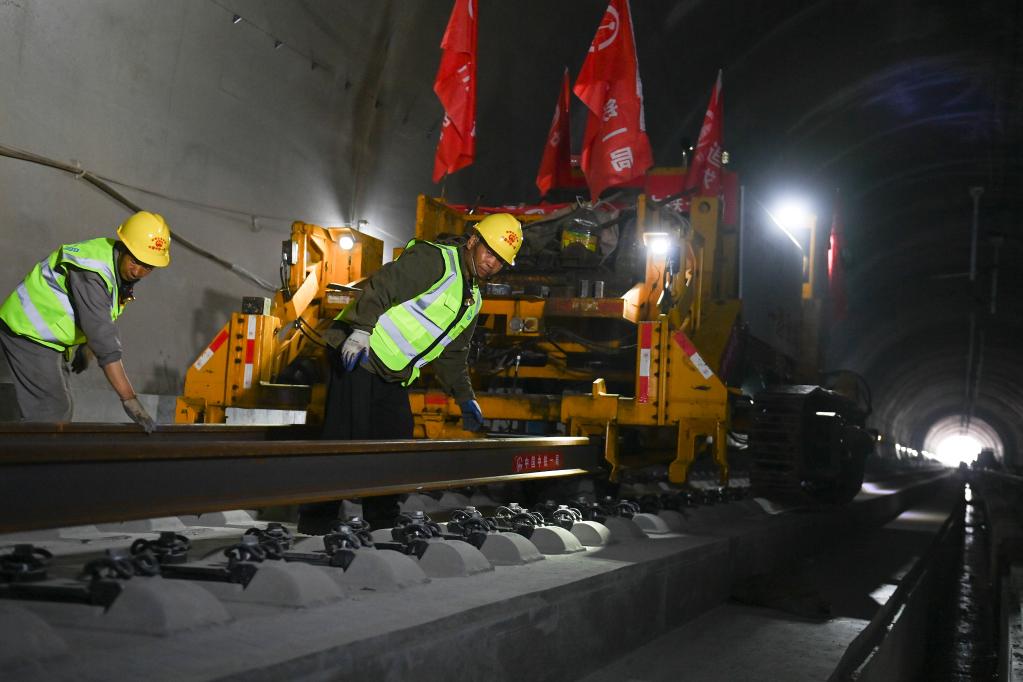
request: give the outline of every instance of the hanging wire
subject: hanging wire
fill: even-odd
[[[142,211],[141,207],[118,192],[106,181],[98,175],[72,165],[8,146],[0,143],[0,155],[57,169],[71,174],[88,182],[133,212]],[[276,288],[271,283],[239,265],[220,257],[189,240],[172,230],[172,239],[183,247],[233,272],[244,279],[268,291],[275,292]]]

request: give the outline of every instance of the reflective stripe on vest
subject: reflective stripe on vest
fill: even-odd
[[[101,238],[62,246],[38,263],[7,299],[0,310],[0,317],[14,333],[60,351],[85,342],[85,335],[77,325],[67,288],[67,265],[94,272],[101,277],[111,298],[111,321],[116,320],[123,310],[118,301],[114,257],[114,240]]]
[[[465,296],[458,247],[425,242],[441,250],[445,268],[441,278],[426,291],[414,298],[394,305],[379,317],[370,338],[370,346],[377,358],[392,371],[399,372],[412,365],[411,376],[402,384],[408,386],[418,377],[420,368],[438,357],[444,350],[476,317],[481,306],[478,288],[474,284],[471,291],[474,302],[463,310]],[[405,248],[413,246],[414,241]]]

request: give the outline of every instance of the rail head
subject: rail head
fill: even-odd
[[[509,481],[605,473],[602,447],[586,438],[493,438],[470,440],[323,441],[275,441],[197,440],[119,435],[106,441],[57,438],[64,444],[58,448],[52,437],[7,442],[0,437],[0,532],[6,532],[310,502],[342,498],[432,490]]]

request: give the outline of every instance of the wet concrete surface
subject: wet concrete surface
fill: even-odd
[[[943,681],[984,681],[997,679],[998,657],[996,623],[996,601],[994,589],[990,582],[989,533],[984,507],[981,500],[972,500],[965,506],[962,538],[951,548],[949,560],[955,561],[955,581],[953,590],[948,591],[936,606],[927,640],[928,646],[925,669],[919,678],[920,682]]]
[[[881,528],[857,533],[823,546],[813,555],[765,575],[755,575],[733,587],[731,601],[635,650],[596,673],[580,678],[585,682],[666,682],[670,680],[718,680],[732,682],[744,680],[827,680],[848,647],[893,592],[900,579],[926,551],[961,495],[958,481],[949,481],[929,499],[918,503]]]
[[[761,682],[768,680],[791,682],[820,682],[827,679],[848,644],[864,627],[865,621],[858,619],[834,618],[822,623],[766,609],[730,603],[718,607],[676,630],[625,656],[603,670],[583,678],[582,682],[673,682],[677,680],[719,680],[733,682]]]

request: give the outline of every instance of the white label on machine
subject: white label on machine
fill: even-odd
[[[642,403],[649,403],[650,374],[652,353],[651,354],[652,342],[652,331],[653,323],[643,322],[640,327],[640,350],[637,395],[637,402]]]
[[[699,372],[705,379],[709,379],[714,373],[702,358],[694,345],[688,337],[680,330],[672,337],[675,341],[686,354]]]
[[[217,350],[221,347],[228,337],[228,333],[226,329],[221,331],[211,344],[202,353],[193,365],[196,371],[200,371],[215,354]]]
[[[247,322],[247,333],[245,353],[245,360],[243,388],[250,388],[252,384],[254,355],[255,349],[256,315],[249,315]]]
[[[648,348],[640,350],[640,375],[649,377],[650,373],[651,350]]]
[[[194,364],[194,368],[198,371],[201,370],[214,355],[214,351],[212,351],[208,346],[199,357]]]

